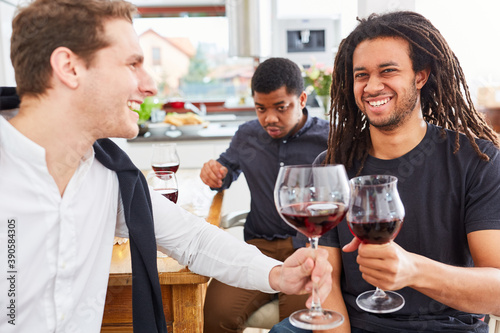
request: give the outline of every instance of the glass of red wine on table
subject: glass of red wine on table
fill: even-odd
[[[177,172],[180,162],[177,152],[175,143],[163,143],[159,144],[153,144],[152,149],[151,166],[154,171],[168,171]]]
[[[275,204],[280,215],[286,223],[309,238],[312,249],[317,250],[319,237],[336,226],[343,220],[348,208],[350,195],[347,175],[343,165],[297,165],[281,167],[276,181],[274,193]],[[314,285],[313,292],[313,302],[311,308],[297,311],[290,316],[290,321],[294,326],[305,329],[323,330],[337,327],[344,322],[343,316],[336,312],[322,308]]]
[[[373,244],[384,244],[393,240],[399,232],[405,215],[405,210],[397,189],[397,177],[386,175],[369,175],[365,176],[356,177],[350,180],[351,192],[351,196],[349,208],[346,218],[349,227],[353,235],[359,239],[362,243]],[[389,313],[394,312],[400,309],[404,306],[405,302],[404,298],[398,293],[391,291],[383,291],[377,287],[376,290],[367,291],[359,295],[356,300],[358,306],[365,311],[375,313]]]
[[[149,186],[154,190],[158,192],[171,201],[176,203],[178,198],[178,186],[176,177],[174,171],[155,171],[153,170],[148,173],[146,178]]]

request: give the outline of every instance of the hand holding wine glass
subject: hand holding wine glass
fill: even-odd
[[[171,201],[176,203],[178,198],[178,186],[175,174],[173,171],[155,171],[153,170],[148,173],[146,178],[149,186],[154,190],[158,192]]]
[[[154,171],[170,171],[177,172],[180,162],[177,152],[175,143],[163,143],[161,144],[152,144],[153,153],[152,151],[151,165]]]
[[[356,177],[350,180],[351,190],[351,197],[349,209],[346,217],[349,228],[354,236],[359,239],[362,243],[373,244],[384,244],[389,242],[395,238],[399,232],[404,218],[405,211],[397,189],[397,178],[393,176],[383,175],[371,175],[367,176]],[[357,297],[356,301],[358,306],[364,311],[376,313],[388,313],[396,311],[400,309],[404,306],[405,302],[404,298],[398,293],[390,291],[384,291],[376,287],[376,290],[364,292]]]
[[[349,188],[347,175],[345,169],[342,165],[298,165],[294,166],[285,166],[280,169],[274,191],[275,204],[280,215],[286,223],[309,238],[313,250],[317,249],[319,237],[339,224],[345,216],[349,201]],[[315,285],[312,292],[312,302],[311,309],[300,310],[293,313],[290,317],[290,321],[294,326],[305,329],[313,329],[320,330],[333,328],[342,324],[344,320],[342,315],[334,311],[322,309]]]
[[[280,273],[273,277],[273,270],[270,275],[270,283],[273,289],[286,294],[297,294],[310,293],[312,289],[313,281],[319,281],[316,292],[321,299],[327,298],[333,286],[332,277],[332,267],[328,259],[328,251],[322,248],[312,249],[309,247],[303,247],[298,249],[284,261],[282,266],[280,266]],[[305,304],[312,304],[312,296],[310,296]]]

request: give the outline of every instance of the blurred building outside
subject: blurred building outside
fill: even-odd
[[[250,81],[254,71],[252,59],[246,58],[228,57],[226,49],[219,47],[216,43],[209,41],[199,41],[195,47],[189,37],[166,37],[152,27],[139,35],[139,40],[144,53],[144,65],[155,81],[158,87],[157,98],[166,101],[170,99],[182,99],[192,101],[204,101],[219,100],[224,101],[233,100],[233,105],[249,104],[248,98],[250,94]]]
[[[168,95],[178,90],[181,78],[188,74],[191,59],[195,56],[196,50],[188,38],[180,38],[164,37],[159,34],[153,29],[149,29],[139,36],[140,43],[143,49],[144,55],[144,65],[148,68],[150,73],[158,86],[158,95]]]

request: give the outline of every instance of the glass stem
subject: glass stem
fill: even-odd
[[[319,296],[318,297],[317,287],[318,289],[317,283],[313,283],[312,298],[312,302],[311,306],[310,311],[318,312],[322,312],[321,302]],[[318,246],[319,237],[310,237],[309,240],[312,249],[315,251],[317,250]],[[313,254],[316,255],[316,253]]]
[[[386,298],[387,296],[385,292],[381,289],[377,287],[376,288],[376,289],[373,295],[372,294],[372,298]]]

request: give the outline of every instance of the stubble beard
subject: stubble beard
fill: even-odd
[[[414,110],[418,101],[418,94],[419,92],[416,88],[414,82],[409,93],[405,94],[404,99],[402,105],[396,106],[395,110],[386,118],[381,120],[377,122],[369,118],[364,111],[368,124],[374,127],[381,131],[391,131],[397,128],[405,123],[408,119]]]

